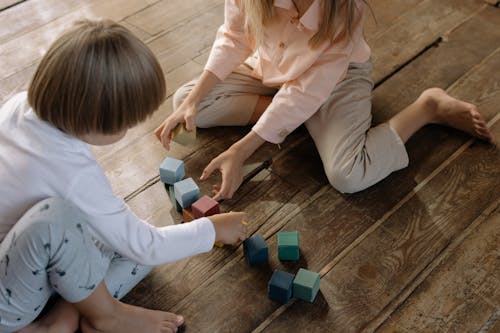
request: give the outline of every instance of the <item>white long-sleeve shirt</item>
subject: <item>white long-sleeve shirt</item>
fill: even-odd
[[[215,232],[212,222],[206,217],[185,224],[155,227],[140,219],[131,211],[126,203],[114,194],[107,178],[91,153],[88,144],[59,130],[48,123],[39,119],[27,102],[26,92],[14,95],[0,110],[0,242],[27,210],[40,200],[50,197],[58,197],[68,200],[81,209],[87,215],[91,234],[122,255],[138,263],[146,265],[155,265],[173,261],[211,250],[215,240]]]

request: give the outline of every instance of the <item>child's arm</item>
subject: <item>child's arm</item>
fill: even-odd
[[[97,164],[94,166],[89,166],[86,171],[79,172],[75,182],[70,186],[66,199],[73,203],[87,215],[90,229],[93,235],[116,252],[140,264],[147,265],[156,265],[174,261],[211,250],[216,240],[228,244],[237,242],[244,233],[246,228],[241,222],[247,218],[245,213],[230,213],[208,218],[201,218],[188,223],[158,227],[149,224],[135,215],[123,200],[115,196],[106,177]]]

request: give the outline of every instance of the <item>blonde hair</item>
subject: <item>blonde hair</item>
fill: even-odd
[[[110,20],[89,21],[78,21],[71,30],[66,32],[53,43],[42,59],[33,77],[28,90],[28,101],[39,118],[72,135],[79,135],[92,133],[105,134],[116,134],[143,121],[156,110],[164,100],[166,95],[166,84],[160,65],[148,47],[124,27]]]
[[[336,31],[335,20],[337,15],[342,11],[341,15],[345,15],[345,33],[351,35],[353,22],[355,14],[355,0],[322,0],[323,14],[320,20],[319,30],[313,35],[309,41],[309,45],[312,49],[317,47],[326,40],[333,40]],[[259,46],[264,38],[264,27],[275,14],[274,5],[274,0],[240,0],[242,10],[245,14],[245,28],[253,37]]]

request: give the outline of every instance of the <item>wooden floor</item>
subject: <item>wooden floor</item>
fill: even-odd
[[[234,199],[222,203],[223,210],[246,210],[250,216],[249,231],[265,237],[270,248],[270,264],[264,267],[249,268],[243,259],[242,247],[227,247],[157,268],[125,298],[126,302],[146,307],[176,312],[185,316],[187,332],[500,332],[500,154],[498,148],[478,141],[456,131],[430,125],[416,134],[407,144],[411,162],[409,167],[393,174],[377,185],[356,195],[342,195],[329,186],[313,143],[303,127],[291,135],[280,148],[267,144],[258,151],[245,168],[250,172],[271,156],[274,163],[256,174],[237,193]],[[372,19],[366,25],[367,39],[373,50],[375,88],[373,98],[375,123],[383,122],[413,101],[424,88],[437,86],[480,107],[496,137],[500,139],[500,8],[497,0],[370,0],[377,22]],[[161,62],[167,79],[169,96],[182,84],[201,73],[217,28],[223,20],[223,0],[30,0],[26,1],[0,0],[0,103],[25,87],[44,51],[62,30],[81,17],[106,17],[123,23],[150,46]],[[151,132],[172,109],[170,98],[153,117],[128,133],[126,138],[113,146],[94,148],[95,155],[108,175],[117,194],[125,198],[138,215],[156,225],[179,223],[180,217],[172,208],[157,173],[158,164],[167,155]],[[266,287],[272,271],[277,268],[294,273],[300,266],[319,272],[322,278],[320,292],[312,305],[299,300],[283,307],[267,298]],[[184,159],[188,176],[198,177],[209,160],[247,132],[248,128],[200,129],[198,143],[190,147],[174,146],[169,156]],[[280,230],[299,230],[301,243],[301,260],[297,263],[281,263],[277,258],[276,232]],[[217,177],[200,185],[202,192],[207,193]]]

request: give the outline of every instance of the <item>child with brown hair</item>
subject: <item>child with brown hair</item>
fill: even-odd
[[[225,23],[220,27],[204,70],[199,78],[185,84],[174,94],[174,111],[158,128],[156,133],[165,147],[169,150],[172,129],[184,122],[188,130],[198,127],[253,125],[252,130],[240,140],[211,160],[199,179],[204,180],[217,169],[222,175],[222,183],[215,186],[215,199],[231,198],[242,182],[242,168],[245,161],[265,142],[279,144],[300,125],[304,123],[312,138],[322,160],[325,173],[333,187],[341,192],[350,193],[360,191],[380,181],[396,170],[406,167],[410,161],[404,144],[417,130],[429,123],[446,125],[459,129],[486,141],[494,141],[493,136],[476,106],[453,98],[437,87],[425,90],[417,100],[383,124],[372,126],[371,101],[372,88],[370,50],[363,36],[364,19],[369,11],[365,0],[225,0]]]
[[[107,145],[119,141],[130,128],[143,121],[156,110],[165,98],[166,86],[161,68],[151,51],[125,28],[112,21],[81,21],[55,42],[42,59],[31,82],[28,92],[15,95],[0,110],[0,255],[0,332],[73,332],[80,327],[83,332],[175,332],[185,319],[175,314],[127,305],[118,301],[150,271],[152,265],[163,264],[210,250],[216,240],[229,244],[245,239],[246,227],[241,222],[247,219],[246,213],[227,213],[199,219],[187,224],[159,227],[152,226],[135,216],[124,201],[114,195],[107,179],[91,153],[88,145]],[[59,294],[62,299],[41,319],[33,323],[53,294]]]

